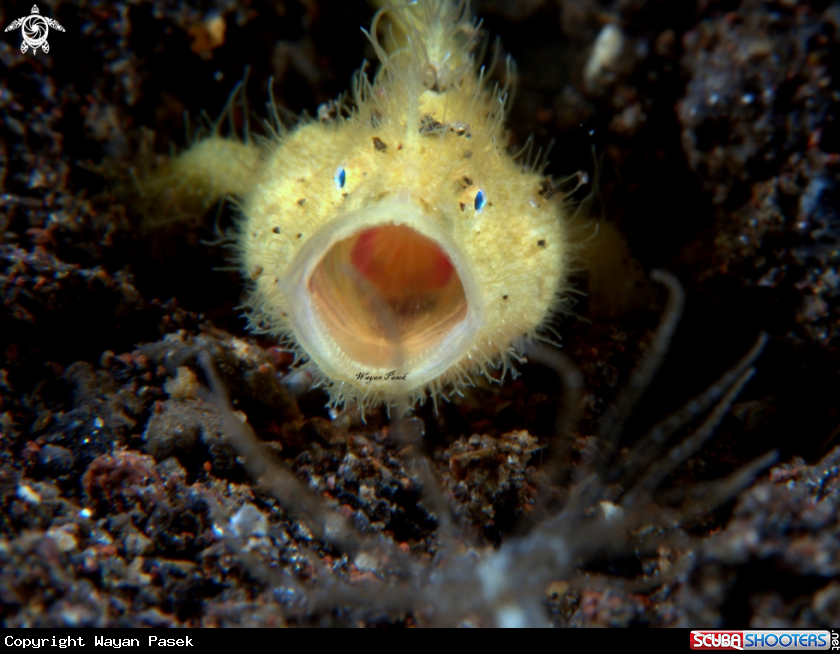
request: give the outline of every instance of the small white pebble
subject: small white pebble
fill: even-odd
[[[168,380],[164,383],[164,390],[171,398],[178,399],[194,399],[198,397],[198,392],[200,388],[197,377],[191,369],[185,366],[179,366],[177,370],[175,378]]]
[[[584,80],[587,86],[591,89],[602,85],[606,80],[607,75],[615,68],[624,46],[624,36],[620,28],[613,24],[607,24],[601,31],[596,39],[593,49],[584,71]]]
[[[41,501],[41,496],[28,485],[19,485],[16,493],[18,498],[28,503],[38,505]]]
[[[377,564],[375,558],[364,552],[363,552],[355,556],[354,563],[359,570],[371,572],[377,570]]]
[[[616,520],[622,517],[624,513],[624,509],[608,501],[601,501],[599,505],[606,521],[609,522]]]
[[[260,537],[265,536],[268,532],[269,526],[268,521],[264,515],[255,507],[251,504],[246,504],[230,519],[230,525],[233,532],[238,538]]]
[[[506,604],[497,610],[497,623],[500,628],[525,628],[531,626],[531,621],[528,615],[521,607],[511,604]]]
[[[47,532],[47,536],[54,541],[59,551],[63,553],[77,549],[78,543],[76,537],[68,531],[62,528],[51,527]]]
[[[294,369],[284,376],[281,381],[287,388],[293,398],[299,398],[309,392],[314,382],[312,374],[308,371],[300,369]]]

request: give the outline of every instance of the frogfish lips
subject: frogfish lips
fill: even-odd
[[[463,356],[482,319],[478,288],[460,251],[437,226],[423,218],[421,211],[411,205],[395,204],[361,210],[323,227],[322,234],[312,236],[291,264],[286,294],[292,308],[290,319],[301,342],[309,344],[308,351],[319,365],[339,369],[330,372],[346,379],[366,373],[374,377],[397,371],[377,385],[377,391],[406,392],[391,381],[395,374],[412,387],[439,374],[441,366],[448,367]]]

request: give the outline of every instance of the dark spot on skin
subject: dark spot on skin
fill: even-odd
[[[450,124],[450,130],[460,136],[466,135],[469,139],[471,135],[469,125],[461,121],[452,121]]]
[[[537,245],[541,247],[545,247],[546,245],[546,241],[543,239],[541,239],[537,241]]]
[[[508,299],[508,295],[503,295],[503,300],[507,300]]]
[[[543,196],[547,199],[552,198],[556,194],[557,190],[553,183],[552,179],[548,177],[540,181],[540,186],[539,195]]]
[[[428,134],[436,132],[440,130],[444,126],[431,115],[425,115],[421,121],[421,125],[419,129],[421,134]]]
[[[403,146],[402,143],[398,143],[397,148],[397,150],[402,150]]]
[[[460,202],[460,207],[461,211],[464,211],[466,207],[466,204],[464,202]]]
[[[280,234],[281,232],[281,228],[279,227],[274,227],[272,231],[276,234]]]
[[[301,177],[302,178],[297,179],[297,182],[301,183],[305,182],[305,178]]]
[[[473,154],[472,151],[466,151],[463,156],[465,159],[469,159],[471,158]]]
[[[463,181],[467,187],[472,186],[473,182],[471,178],[467,176],[463,176]]]
[[[298,239],[301,239],[302,237],[302,233],[298,233],[297,236]]]
[[[298,200],[297,203],[299,206],[303,206],[306,202],[306,198],[302,198]]]
[[[342,192],[342,197],[345,198],[349,195],[347,194],[349,193],[345,192],[343,194]]]
[[[378,136],[374,136],[372,139],[375,149],[380,152],[387,150],[387,146]]]
[[[319,121],[326,124],[332,122],[337,114],[339,108],[337,103],[333,100],[331,100],[323,104],[318,107],[317,114]]]

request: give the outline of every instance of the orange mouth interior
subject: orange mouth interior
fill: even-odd
[[[424,354],[438,347],[453,327],[467,316],[467,303],[462,283],[450,259],[438,244],[408,226],[390,224],[364,230],[333,245],[314,270],[308,284],[314,303],[329,334],[349,357],[371,369],[407,367]],[[397,370],[398,376],[407,373],[410,380],[411,369]]]

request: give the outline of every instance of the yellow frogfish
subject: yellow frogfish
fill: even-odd
[[[214,134],[199,140],[172,161],[166,172],[171,182],[212,197],[235,196],[241,214],[236,235],[238,264],[250,287],[246,303],[252,327],[271,334],[302,357],[303,364],[329,391],[333,405],[354,401],[366,406],[445,395],[496,368],[507,369],[521,339],[537,337],[564,302],[571,253],[567,203],[540,171],[510,155],[505,125],[506,89],[489,83],[473,56],[479,31],[465,1],[422,0],[412,4],[382,4],[368,35],[381,63],[373,79],[360,71],[349,99],[339,109],[253,144]]]

